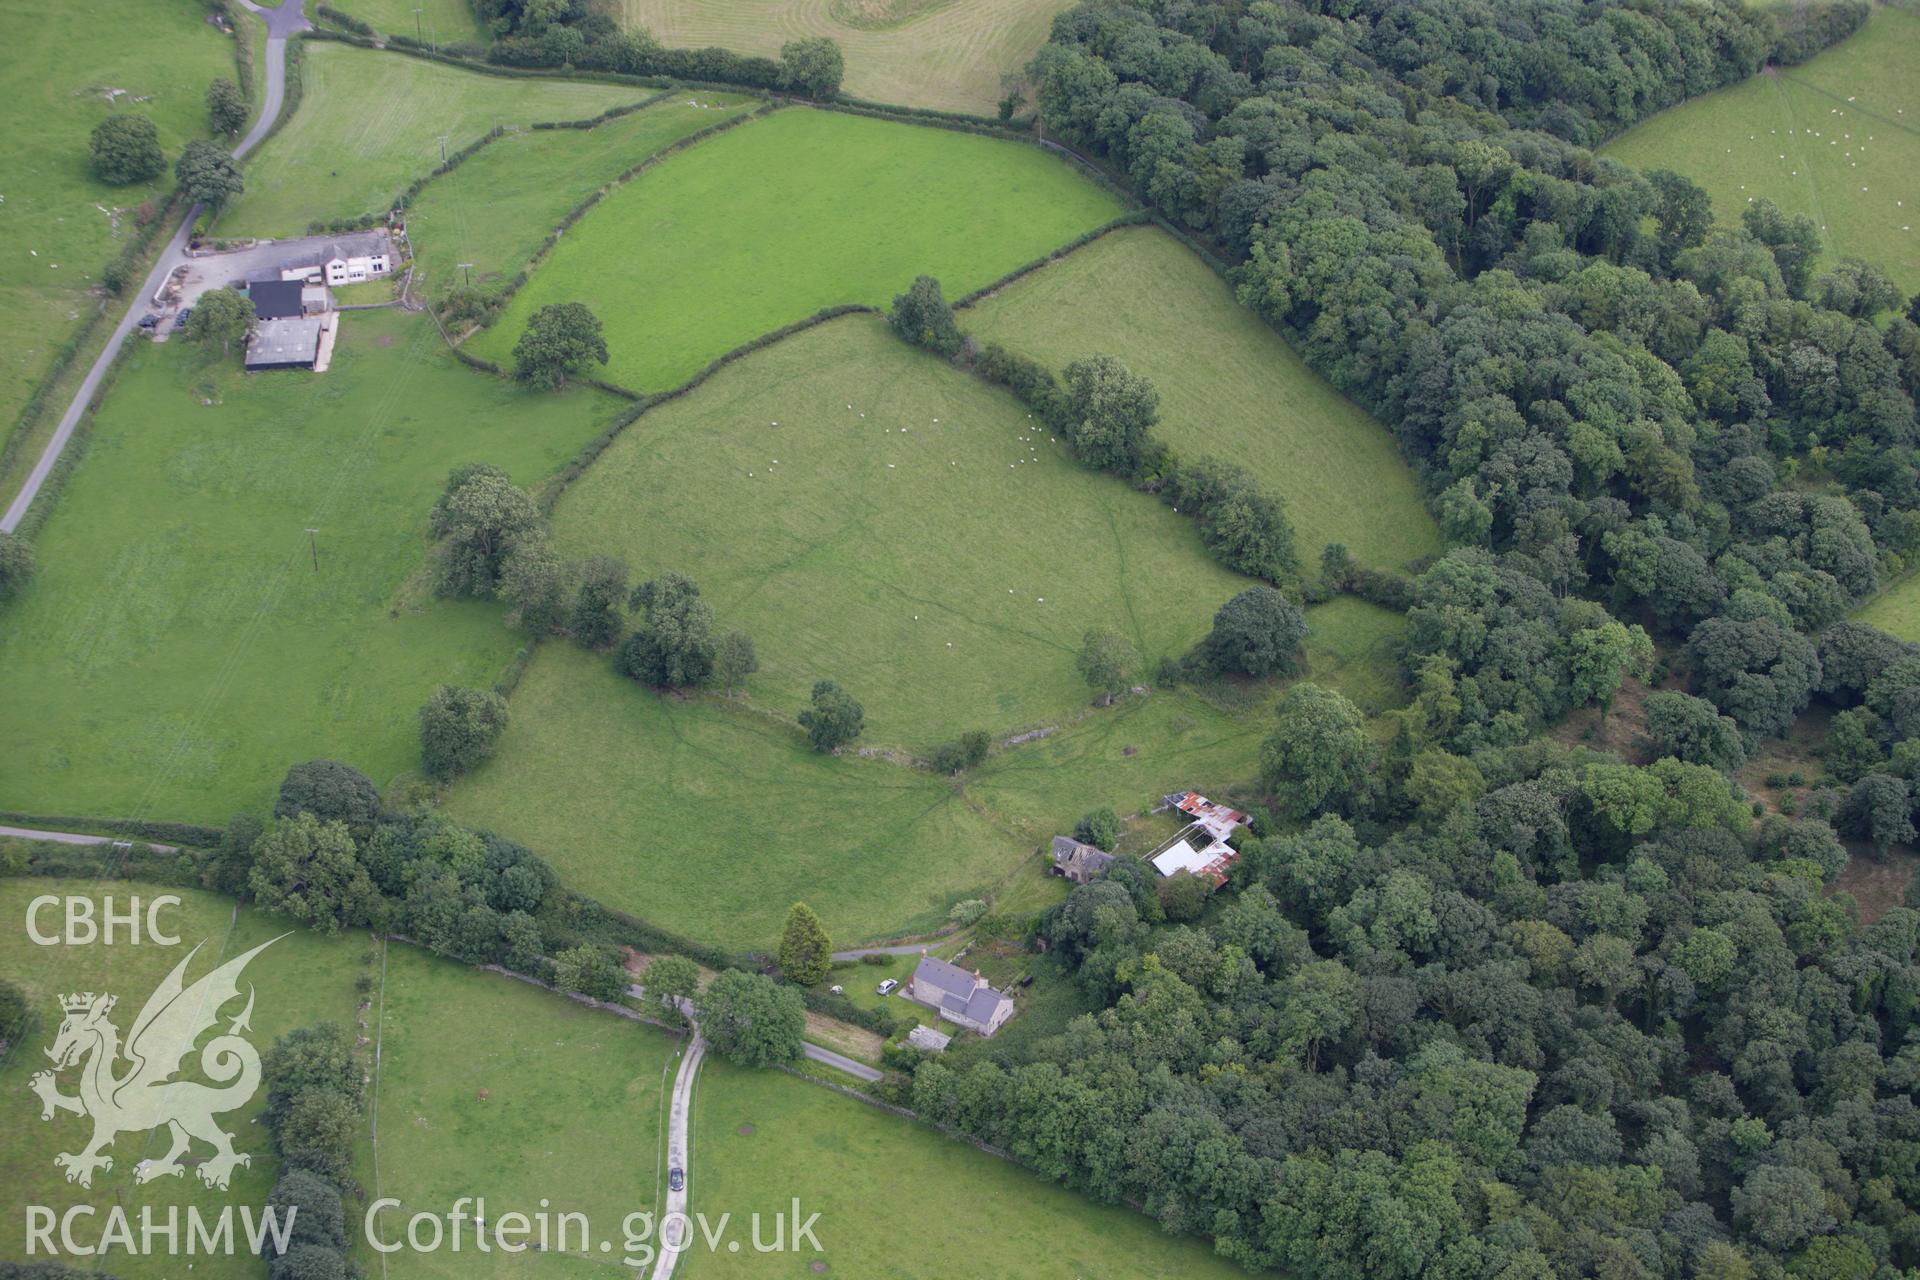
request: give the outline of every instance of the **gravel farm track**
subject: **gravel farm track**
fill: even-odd
[[[621,0],[625,25],[645,27],[662,44],[687,47],[720,46],[745,54],[777,56],[783,42],[806,36],[829,35],[841,44],[847,65],[842,89],[854,97],[897,104],[991,115],[1003,92],[1003,78],[1020,71],[1045,40],[1054,16],[1069,6],[1071,0]]]

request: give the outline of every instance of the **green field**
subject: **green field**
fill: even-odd
[[[439,682],[491,683],[518,644],[491,605],[429,600],[411,579],[423,566],[426,514],[451,465],[484,458],[529,484],[554,471],[618,406],[602,395],[532,396],[457,366],[426,318],[388,311],[348,313],[331,372],[241,375],[236,358],[208,360],[192,342],[136,346],[93,428],[88,450],[38,539],[39,574],[29,593],[9,605],[0,658],[0,807],[40,813],[143,815],[219,823],[241,808],[263,809],[288,764],[321,755],[352,761],[383,784],[417,761],[416,708]],[[317,528],[318,572],[306,529]]]
[[[1749,200],[1766,197],[1788,212],[1813,217],[1829,253],[1867,259],[1882,265],[1905,290],[1920,288],[1920,192],[1911,181],[1920,161],[1920,15],[1879,4],[1863,31],[1801,66],[1766,71],[1741,84],[1667,110],[1626,133],[1605,149],[1606,156],[1641,169],[1669,168],[1685,174],[1710,192],[1718,219],[1733,224]]]
[[[332,7],[368,23],[381,33],[423,39],[441,44],[453,42],[485,42],[490,38],[487,29],[479,20],[471,0],[338,0]]]
[[[152,118],[170,162],[188,139],[207,136],[205,89],[212,78],[235,76],[234,43],[207,23],[205,6],[193,0],[98,0],[78,22],[73,6],[44,0],[20,0],[6,8],[0,64],[0,237],[7,249],[0,257],[0,441],[4,439],[54,357],[97,301],[93,294],[102,268],[133,232],[135,209],[171,189],[171,175],[130,187],[113,187],[96,180],[88,165],[88,139],[93,126],[114,112],[133,112]],[[109,89],[125,93],[109,102]]]
[[[222,235],[288,236],[304,234],[312,221],[348,218],[383,210],[410,182],[437,167],[443,149],[450,155],[498,125],[521,126],[537,121],[583,119],[648,95],[649,90],[617,85],[544,79],[510,79],[474,73],[415,58],[333,43],[313,42],[306,45],[300,105],[284,126],[247,161],[243,173],[247,191],[219,217],[216,229]]]
[[[1161,395],[1160,436],[1184,457],[1212,455],[1240,463],[1285,499],[1303,561],[1312,565],[1327,542],[1342,541],[1366,564],[1396,568],[1440,551],[1440,538],[1389,432],[1318,376],[1198,258],[1162,231],[1145,227],[1121,229],[1026,277],[961,314],[962,329],[1060,367],[1090,353],[1112,354],[1153,380]]]
[[[942,779],[883,762],[812,753],[796,727],[711,698],[687,700],[656,695],[613,673],[608,660],[562,642],[544,645],[511,700],[513,719],[495,758],[453,788],[446,805],[454,818],[524,841],[555,866],[571,888],[690,937],[727,947],[774,949],[788,904],[802,898],[813,904],[831,934],[847,942],[944,921],[952,902],[985,893],[1021,853]]]
[[[694,1280],[734,1277],[806,1277],[823,1260],[829,1275],[915,1280],[948,1280],[958,1274],[1042,1280],[1224,1280],[1248,1274],[1211,1253],[1202,1241],[1168,1236],[1150,1219],[1117,1206],[1102,1205],[938,1132],[788,1075],[738,1069],[709,1057],[694,1100],[692,1206],[710,1220],[730,1212],[740,1250],[691,1248],[677,1273]],[[822,1250],[755,1253],[747,1225],[753,1212],[763,1213],[762,1243],[772,1241],[771,1217],[798,1197],[801,1219],[819,1213],[813,1232]],[[937,1232],[904,1208],[920,1190],[940,1201]]]
[[[665,45],[693,47],[716,45],[744,53],[777,57],[784,41],[825,34],[840,43],[845,59],[844,92],[868,100],[988,114],[1047,37],[1050,23],[1072,0],[622,0],[617,9],[628,27],[644,27]]]
[[[585,1212],[600,1234],[612,1234],[629,1211],[653,1211],[666,1182],[660,1163],[663,1094],[670,1086],[681,1041],[656,1028],[583,1007],[553,993],[396,945],[388,949],[379,1027],[381,1062],[377,1094],[379,1192],[402,1203],[380,1214],[377,1229],[383,1241],[403,1240],[407,1216],[422,1211],[443,1215],[463,1196],[484,1197],[489,1219],[513,1210],[533,1216],[548,1199],[551,1212]],[[385,1270],[394,1277],[464,1277],[488,1270],[469,1244],[467,1251],[388,1254]],[[530,1252],[516,1259],[494,1254],[491,1273],[546,1277],[608,1274],[607,1262]],[[380,1254],[366,1247],[359,1254],[364,1274],[381,1275]]]
[[[204,944],[187,972],[187,983],[290,928],[284,920],[239,909],[228,899],[194,891],[117,881],[0,880],[0,975],[28,995],[37,1024],[0,1063],[0,1197],[8,1206],[45,1205],[59,1212],[78,1203],[96,1206],[100,1215],[116,1200],[129,1208],[197,1205],[211,1215],[228,1203],[259,1206],[276,1178],[279,1166],[263,1129],[253,1124],[265,1095],[219,1119],[252,1164],[236,1170],[228,1191],[206,1189],[192,1173],[135,1185],[136,1163],[167,1153],[166,1131],[124,1134],[112,1145],[112,1169],[96,1174],[90,1190],[68,1183],[52,1157],[80,1149],[91,1130],[87,1120],[61,1112],[45,1123],[27,1081],[41,1069],[61,1019],[57,998],[68,993],[108,991],[119,997],[112,1019],[125,1036],[156,984],[198,944]],[[354,980],[376,954],[364,936],[329,939],[301,930],[278,940],[248,964],[241,979],[256,992],[249,1039],[259,1051],[294,1027],[329,1021],[351,1028],[355,1014]],[[43,894],[90,896],[99,915],[109,894],[122,912],[133,894],[147,901],[164,892],[181,896],[183,905],[161,913],[162,926],[182,940],[177,947],[125,943],[40,947],[29,939],[25,926],[27,902]],[[102,1269],[130,1280],[184,1275],[174,1257],[114,1254],[99,1260]],[[195,1277],[255,1277],[261,1269],[257,1259],[242,1255],[196,1259]],[[24,1260],[25,1237],[17,1227],[0,1234],[0,1260]],[[75,1094],[78,1073],[70,1068],[58,1078],[62,1093]],[[59,930],[59,907],[41,914],[41,931]],[[189,1078],[199,1078],[198,1056],[187,1058]],[[241,1012],[237,1001],[222,1009],[224,1021]],[[195,1144],[194,1156],[210,1154],[205,1144]],[[90,1226],[96,1235],[104,1221],[96,1215]]]
[[[583,301],[603,320],[612,360],[604,376],[639,391],[671,388],[726,351],[831,304],[886,304],[921,272],[939,276],[951,297],[981,286],[1120,213],[1117,200],[1057,158],[1024,143],[796,107],[730,131],[674,158],[608,198],[566,236],[492,327],[469,342],[478,355],[505,361],[533,311],[548,303]]]
[[[753,701],[784,717],[798,712],[817,678],[836,677],[866,704],[866,743],[925,751],[975,726],[1000,734],[1076,711],[1090,701],[1073,659],[1088,626],[1110,626],[1129,637],[1145,671],[1199,641],[1219,604],[1250,583],[1208,559],[1191,522],[1117,480],[1089,471],[1040,433],[1014,398],[898,341],[878,317],[852,316],[810,329],[730,366],[698,390],[640,417],[570,489],[555,513],[555,539],[569,555],[612,554],[625,558],[638,576],[675,568],[700,582],[722,625],[754,636],[762,670],[747,683]]]
[[[1863,606],[1855,616],[1856,620],[1868,623],[1908,642],[1920,642],[1920,576],[1910,576],[1895,583]]]
[[[673,141],[751,109],[754,100],[741,96],[699,92],[677,96],[588,130],[544,130],[509,135],[496,140],[457,169],[428,185],[408,210],[407,223],[416,262],[416,287],[437,295],[465,278],[459,264],[469,263],[474,284],[497,287],[527,264],[560,219],[597,189]]]

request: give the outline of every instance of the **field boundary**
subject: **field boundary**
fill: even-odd
[[[497,305],[481,324],[482,328],[490,327],[497,314],[525,285],[567,231],[604,199],[662,162],[714,136],[771,114],[783,105],[775,102],[765,102],[753,110],[717,123],[678,139],[646,157],[593,192],[563,216],[547,234],[533,255],[499,292],[490,296],[490,302]],[[640,399],[640,394],[612,384],[594,382],[598,386],[631,399]],[[500,371],[492,362],[481,361],[474,366]],[[678,91],[670,88],[650,101],[657,101]],[[578,127],[570,125],[553,125],[549,128]],[[422,191],[427,183],[423,180],[418,189]]]

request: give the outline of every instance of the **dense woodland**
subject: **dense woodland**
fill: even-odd
[[[1205,2],[1083,4],[1061,16],[1032,70],[1045,132],[1122,170],[1145,200],[1230,260],[1242,300],[1288,334],[1316,368],[1388,423],[1423,480],[1453,550],[1404,587],[1412,700],[1381,747],[1339,694],[1297,685],[1261,760],[1278,827],[1260,821],[1226,890],[1196,925],[1130,861],[1074,894],[1037,929],[1104,1009],[1027,1051],[921,1065],[915,1105],[1100,1198],[1132,1201],[1241,1262],[1319,1277],[1920,1276],[1920,902],[1862,926],[1851,900],[1826,894],[1849,855],[1834,828],[1873,849],[1910,839],[1920,745],[1920,656],[1844,615],[1920,553],[1919,315],[1871,263],[1815,262],[1817,228],[1758,200],[1729,228],[1684,176],[1626,170],[1591,148],[1654,110],[1811,53],[1859,26],[1865,5],[1802,6],[1784,15],[1736,4]],[[1817,700],[1837,709],[1822,760],[1836,781],[1802,817],[1757,817],[1730,772]],[[1642,767],[1536,736],[1576,706],[1608,704],[1628,674],[1652,674]],[[1326,586],[1347,588],[1363,569],[1334,547],[1322,563]]]

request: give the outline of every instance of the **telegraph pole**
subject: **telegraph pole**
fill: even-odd
[[[318,573],[317,546],[317,528],[308,527],[305,531],[309,534],[313,568],[314,572]]]
[[[416,32],[417,42],[424,44],[424,38],[422,26],[422,16],[423,10],[420,6],[413,9],[416,16]]]
[[[458,264],[465,274],[465,284],[467,288],[471,289],[471,278],[470,271],[473,264],[469,262]]]

